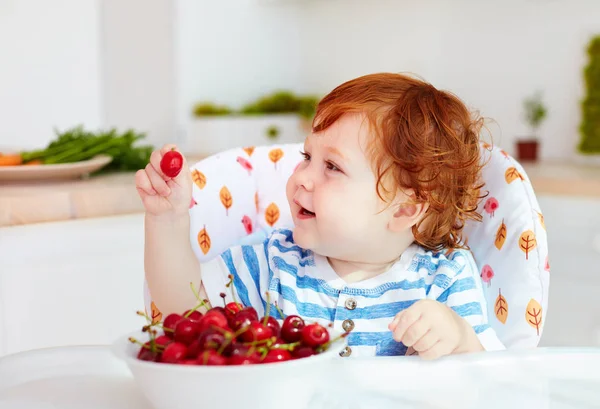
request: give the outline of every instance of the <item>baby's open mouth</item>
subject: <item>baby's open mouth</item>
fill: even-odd
[[[307,210],[308,209],[302,208],[301,208],[299,212],[299,213],[301,216],[310,217],[315,217],[315,213]]]

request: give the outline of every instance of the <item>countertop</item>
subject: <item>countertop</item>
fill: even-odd
[[[144,211],[134,185],[134,172],[109,174],[83,179],[24,183],[5,183],[0,185],[0,226],[8,226],[55,221],[136,213]],[[600,198],[600,166],[562,163],[547,163],[523,164],[537,195],[563,195],[593,198]]]

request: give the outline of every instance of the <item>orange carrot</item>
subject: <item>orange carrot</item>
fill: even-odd
[[[4,155],[0,154],[0,166],[14,166],[21,165],[22,163],[22,158],[20,154],[10,154]]]

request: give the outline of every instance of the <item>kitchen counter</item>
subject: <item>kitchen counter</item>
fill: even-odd
[[[127,214],[143,212],[143,207],[135,188],[134,172],[98,176],[87,179],[5,184],[0,185],[0,226],[6,226],[84,218]],[[523,165],[538,195],[562,195],[586,197],[600,197],[600,166],[592,166],[558,163],[539,163]]]

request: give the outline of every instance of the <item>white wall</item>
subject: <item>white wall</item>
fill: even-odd
[[[147,134],[147,138],[143,142],[157,146],[176,141],[176,122],[175,105],[176,99],[174,21],[175,6],[172,0],[101,0],[102,23],[101,38],[102,43],[103,93],[102,105],[104,110],[103,124],[107,127],[116,127],[121,130],[132,128]]]
[[[177,0],[176,28],[178,93],[177,102],[178,121],[183,140],[188,130],[193,104],[199,101],[209,101],[238,108],[262,95],[280,88],[303,91],[299,78],[301,70],[305,69],[300,48],[299,18],[304,2],[266,2],[258,0]]]
[[[99,17],[97,0],[1,0],[0,5],[0,150],[42,147],[54,136],[53,126],[62,130],[80,123],[93,128],[98,127],[101,122],[99,48]]]
[[[356,0],[305,1],[302,24],[303,42],[303,58],[302,83],[310,90],[327,90],[341,82],[361,74],[378,71],[414,71],[438,86],[455,92],[474,108],[478,108],[484,116],[494,119],[497,123],[490,126],[495,141],[512,153],[512,139],[529,131],[521,118],[522,99],[538,89],[544,90],[550,113],[541,131],[543,137],[542,156],[548,159],[573,157],[578,139],[579,103],[582,96],[582,70],[586,61],[585,49],[591,35],[600,32],[600,2],[596,0],[517,0],[495,1],[457,0],[427,0],[416,2],[401,0],[375,0],[367,2]]]

